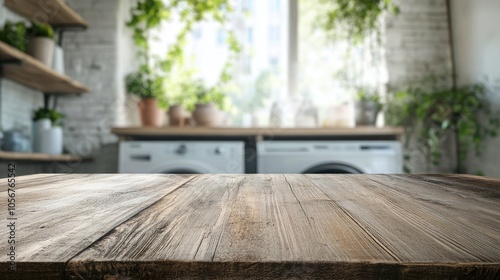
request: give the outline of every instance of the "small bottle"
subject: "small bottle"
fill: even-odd
[[[295,122],[295,126],[298,127],[314,128],[319,126],[319,124],[318,109],[315,107],[310,99],[306,99],[299,108],[296,115]]]

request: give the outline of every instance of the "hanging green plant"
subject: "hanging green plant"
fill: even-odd
[[[209,1],[203,0],[171,0],[167,1],[159,0],[139,0],[131,11],[131,19],[126,23],[128,27],[132,29],[134,41],[140,52],[139,56],[144,58],[147,62],[150,58],[150,42],[153,38],[152,37],[151,31],[160,27],[162,23],[171,20],[175,14],[177,16],[182,25],[175,42],[169,47],[166,57],[161,61],[165,71],[169,72],[174,65],[182,60],[184,47],[186,42],[187,35],[191,32],[195,24],[204,20],[214,20],[223,24],[233,10],[230,0],[213,0]]]
[[[455,155],[456,161],[455,172],[464,174],[467,170],[464,164],[469,151],[473,147],[478,157],[481,153],[482,143],[488,137],[496,137],[500,126],[500,115],[492,111],[486,96],[487,90],[483,85],[477,84],[454,88],[449,85],[449,75],[428,78],[414,86],[410,87],[405,91],[394,94],[389,104],[387,115],[387,122],[392,125],[401,125],[405,127],[407,141],[414,135],[419,145],[425,147],[428,164],[439,165],[443,154],[441,140],[445,137],[453,137],[456,146]],[[411,159],[407,155],[406,160]]]
[[[380,28],[380,17],[387,12],[395,14],[399,14],[399,7],[395,4],[395,0],[315,0],[321,8],[318,18],[317,25],[329,33],[332,37],[344,37],[353,39],[354,42],[360,42],[369,35],[374,32],[378,32]],[[303,0],[307,2],[312,0]]]
[[[162,80],[162,86],[167,76],[175,67],[182,68],[184,63],[184,51],[188,36],[196,24],[205,20],[214,20],[222,24],[227,21],[233,10],[230,0],[171,0],[167,1],[159,0],[139,0],[131,11],[131,19],[126,25],[133,30],[133,39],[139,50],[138,55],[144,65],[156,65],[154,81]],[[187,107],[193,107],[196,98],[193,93],[191,97],[185,92],[195,91],[196,90],[183,82],[177,85],[172,85],[172,81],[167,81],[167,88],[183,89],[183,98],[171,93],[176,91],[167,90],[169,97],[157,93],[164,93],[166,89],[158,90],[154,85],[159,85],[159,82],[152,82],[147,78],[153,74],[148,66],[142,66],[140,70],[128,76],[126,82],[130,92],[140,96],[155,96],[163,106],[170,104],[183,103]],[[182,25],[176,36],[175,42],[168,47],[165,57],[152,57],[150,50],[150,46],[153,36],[154,30],[160,28],[163,23],[174,19],[179,21]],[[218,82],[210,91],[210,95],[218,106],[222,107],[225,99],[222,95],[222,86],[231,80],[230,69],[232,64],[229,60],[225,66]],[[236,54],[240,52],[241,48],[234,33],[228,29],[229,35],[226,40],[231,54],[230,60],[235,58]],[[188,76],[183,80],[189,80]],[[142,89],[144,93],[138,93]]]

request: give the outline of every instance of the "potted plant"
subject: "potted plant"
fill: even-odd
[[[158,98],[162,97],[164,80],[161,76],[154,74],[151,68],[143,65],[138,71],[128,75],[126,78],[126,86],[129,94],[139,97],[140,101],[138,102],[142,125],[145,126],[161,127],[163,124],[163,112],[159,107],[159,102]]]
[[[450,86],[449,79],[444,76],[433,76],[422,81],[404,91],[395,93],[388,104],[387,119],[388,123],[395,125],[403,125],[406,130],[407,147],[410,139],[415,139],[418,146],[423,148],[427,164],[427,173],[431,164],[439,166],[443,152],[443,139],[452,139],[455,143],[454,156],[456,160],[454,173],[463,173],[467,171],[464,163],[471,147],[475,149],[476,155],[480,155],[483,141],[488,137],[496,137],[500,126],[500,120],[499,115],[492,112],[486,96],[487,89],[482,84],[476,84],[459,87]],[[411,160],[410,156],[406,155],[405,160]],[[411,171],[407,166],[406,168],[407,173]]]
[[[1,41],[23,52],[27,52],[28,45],[26,37],[26,25],[22,22],[14,23],[7,21],[4,26],[0,31],[0,41]]]
[[[378,114],[382,108],[382,104],[380,101],[380,97],[376,91],[371,91],[367,89],[359,88],[357,94],[357,100],[355,103],[355,118],[357,126],[374,126],[376,123]]]
[[[222,112],[218,109],[223,106],[225,95],[216,87],[209,88],[204,85],[202,81],[196,81],[194,84],[194,92],[196,100],[195,108],[193,112],[193,118],[197,126],[210,126],[208,127],[220,126],[222,122]]]
[[[54,110],[45,108],[40,108],[34,112],[33,117],[34,124],[33,125],[33,147],[34,152],[56,155],[63,154],[63,133],[62,128],[64,115]]]
[[[32,23],[32,26],[28,30],[28,34],[31,38],[29,43],[28,54],[37,59],[47,66],[52,67],[54,53],[55,47],[54,36],[54,32],[51,26],[47,24],[41,23]]]

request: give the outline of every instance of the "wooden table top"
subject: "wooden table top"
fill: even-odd
[[[0,227],[1,244],[0,273],[4,279],[287,279],[500,279],[500,179],[452,175],[131,175],[46,175],[16,177],[15,239],[16,243],[16,272],[9,272],[7,238],[10,230],[4,225]],[[7,178],[2,183],[0,206],[2,213],[7,213]],[[7,225],[7,216],[2,214],[3,223]]]

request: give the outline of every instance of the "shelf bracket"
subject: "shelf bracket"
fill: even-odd
[[[64,35],[64,32],[69,31],[84,31],[88,28],[80,26],[62,25],[52,25],[55,32],[58,34],[57,39],[57,45],[61,47],[62,47]]]
[[[54,96],[49,93],[44,93],[44,108],[48,110],[49,109],[57,110],[58,100],[58,96],[56,95]],[[53,97],[52,108],[50,108],[50,105],[51,97]]]
[[[9,65],[21,65],[22,63],[22,61],[18,59],[8,59],[4,60],[0,60],[0,66]]]

